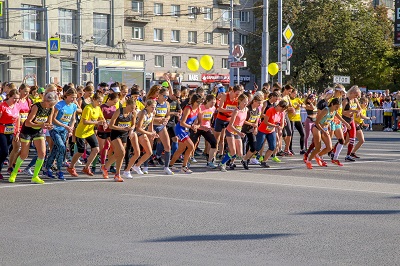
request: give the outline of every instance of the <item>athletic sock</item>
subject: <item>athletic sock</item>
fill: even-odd
[[[334,160],[338,160],[339,155],[343,148],[343,144],[339,144],[339,142],[336,147],[336,150],[334,156]]]
[[[169,167],[171,156],[171,152],[165,152],[165,159],[164,163],[165,162],[164,166],[167,167]]]
[[[96,156],[91,165],[93,168],[96,168],[99,156],[100,155],[96,155]]]
[[[176,151],[178,148],[178,142],[172,142],[171,147],[171,154],[173,155]]]
[[[35,165],[33,177],[34,177],[38,176],[43,164],[44,160],[45,159],[42,159],[38,158]]]
[[[230,156],[229,152],[227,152],[221,162],[221,164],[226,164],[226,162],[228,162],[231,158],[231,154]]]
[[[13,169],[12,174],[16,174],[15,175],[19,172],[18,171],[24,160],[21,159],[19,155],[16,161],[16,163]]]

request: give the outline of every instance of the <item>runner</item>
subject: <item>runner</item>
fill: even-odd
[[[304,142],[306,150],[309,147],[308,142],[309,137],[313,126],[315,123],[316,118],[318,110],[316,104],[316,98],[314,94],[311,94],[307,96],[305,103],[305,108],[307,113],[307,117],[304,124],[305,124],[305,137]]]
[[[238,108],[233,111],[231,118],[226,131],[226,137],[229,151],[226,153],[219,166],[220,166],[222,172],[226,172],[226,163],[231,159],[230,168],[233,171],[235,167],[234,161],[237,156],[242,157],[243,155],[243,142],[242,138],[247,135],[242,132],[242,127],[246,120],[248,109],[246,106],[248,105],[248,97],[243,94],[238,97]]]
[[[125,150],[128,139],[132,134],[137,134],[132,131],[135,127],[136,116],[136,112],[135,99],[129,98],[126,102],[126,107],[122,107],[117,110],[113,115],[110,121],[111,135],[110,134],[111,143],[114,153],[109,157],[107,162],[103,168],[102,166],[103,177],[108,179],[108,170],[112,163],[116,162],[116,171],[114,181],[118,182],[122,182],[124,181],[120,173],[123,161],[125,154]],[[138,159],[140,154],[139,150],[136,150],[132,160],[134,162]],[[132,175],[124,175],[128,178],[132,178]]]
[[[358,114],[354,114],[354,121],[356,125],[356,137],[358,141],[356,145],[355,145],[351,154],[352,158],[361,158],[355,154],[361,147],[365,142],[364,134],[363,133],[362,129],[364,125],[364,119],[371,120],[373,120],[377,118],[375,116],[367,117],[366,115],[367,111],[367,107],[369,102],[367,98],[360,98],[359,103],[361,107],[361,112]]]
[[[53,109],[54,105],[58,102],[58,98],[56,92],[49,92],[44,95],[43,102],[37,103],[33,105],[27,118],[23,124],[20,133],[21,149],[20,156],[16,159],[16,164],[9,178],[9,183],[14,183],[16,179],[19,169],[23,162],[28,156],[29,152],[30,142],[33,141],[37,154],[37,159],[35,165],[33,176],[31,180],[32,183],[41,184],[46,183],[38,176],[42,167],[46,153],[46,149],[45,136],[43,132],[43,128],[49,130],[53,128],[52,121],[54,111]]]
[[[92,171],[89,168],[89,167],[99,151],[99,147],[97,139],[95,133],[94,129],[97,124],[97,126],[101,125],[107,128],[107,124],[103,116],[100,106],[102,104],[103,98],[102,94],[95,93],[93,97],[91,104],[86,105],[82,113],[81,119],[79,123],[75,133],[76,137],[77,151],[72,158],[71,163],[67,170],[72,176],[77,177],[78,175],[76,171],[75,166],[78,160],[85,150],[85,141],[90,145],[91,149],[90,155],[87,159],[86,164],[83,169],[82,172],[90,176],[94,175]]]
[[[68,135],[72,135],[74,127],[75,121],[75,117],[77,106],[74,102],[76,101],[77,94],[75,89],[71,88],[64,93],[64,99],[56,104],[54,108],[54,113],[52,122],[54,126],[52,130],[49,131],[51,137],[53,141],[54,145],[49,155],[48,155],[44,170],[43,170],[46,175],[51,178],[55,178],[51,169],[54,161],[56,160],[58,173],[57,174],[58,179],[65,180],[64,175],[62,171],[62,167],[65,159],[66,149],[66,142]]]
[[[190,105],[186,106],[183,110],[182,118],[177,124],[175,128],[175,133],[179,140],[179,145],[177,151],[174,153],[170,163],[170,168],[172,167],[182,153],[184,152],[184,159],[182,164],[181,173],[190,174],[193,172],[188,168],[188,161],[190,156],[194,149],[194,144],[190,138],[188,132],[191,128],[195,133],[199,127],[199,125],[193,123],[196,121],[199,111],[199,107],[202,102],[202,97],[198,94],[194,94],[190,101]]]
[[[304,146],[304,138],[305,136],[302,122],[301,113],[301,108],[306,106],[303,103],[302,99],[298,97],[298,93],[296,89],[292,89],[291,93],[290,94],[290,100],[291,104],[294,109],[294,113],[288,113],[288,115],[291,125],[292,130],[293,132],[295,127],[300,136],[300,154],[304,154],[305,153]],[[289,150],[292,154],[294,154],[292,144],[293,146],[293,138],[291,138],[291,140]]]
[[[3,179],[3,175],[1,173],[2,167],[8,156],[10,147],[14,141],[19,143],[20,123],[20,112],[18,102],[20,99],[20,94],[16,89],[12,89],[8,94],[6,100],[0,104],[0,179]],[[10,162],[11,165],[11,159]]]

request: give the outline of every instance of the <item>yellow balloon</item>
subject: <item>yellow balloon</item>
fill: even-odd
[[[208,71],[212,69],[213,65],[213,59],[212,57],[208,55],[203,55],[205,56],[202,56],[200,60],[200,64],[202,68]]]
[[[274,63],[270,63],[268,66],[268,70],[269,74],[273,76],[277,74],[279,70],[279,68],[278,64]]]
[[[198,60],[194,58],[190,58],[187,62],[187,66],[189,70],[193,71],[193,72],[198,70],[199,68],[199,64]]]

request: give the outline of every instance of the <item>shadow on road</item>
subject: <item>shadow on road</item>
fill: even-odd
[[[309,212],[297,213],[293,215],[381,215],[396,214],[400,214],[400,210],[335,210],[331,211],[321,211]]]
[[[244,240],[249,240],[268,239],[282,237],[287,237],[297,235],[295,234],[230,234],[226,235],[196,235],[180,236],[170,237],[144,241],[145,242],[181,242],[202,241],[221,241]]]

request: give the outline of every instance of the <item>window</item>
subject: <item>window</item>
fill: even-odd
[[[240,22],[250,22],[250,12],[248,11],[241,11],[240,14]]]
[[[180,31],[178,30],[172,30],[171,33],[171,42],[180,42]]]
[[[40,30],[41,28],[39,14],[36,10],[22,10],[22,21],[23,39],[26,40],[40,40]],[[31,8],[36,6],[25,5],[22,5],[22,8]]]
[[[228,69],[228,58],[222,58],[222,69]]]
[[[72,61],[61,61],[61,85],[63,85],[73,82],[73,66]]]
[[[145,55],[143,54],[133,54],[133,60],[140,60],[144,61],[145,59]]]
[[[93,16],[93,28],[94,44],[101,45],[108,45],[109,43],[109,38],[110,34],[109,29],[109,24],[108,15],[102,14],[98,14],[94,13]]]
[[[197,43],[197,32],[195,31],[189,31],[188,34],[188,43]]]
[[[58,15],[59,21],[59,28],[58,32],[60,39],[61,42],[66,43],[75,43],[73,36],[75,32],[74,13],[74,11],[70,10],[63,9],[59,9],[59,17]]]
[[[143,1],[134,0],[133,2],[132,0],[132,10],[133,12],[142,14],[143,12]]]
[[[207,44],[211,44],[213,43],[212,34],[211,32],[205,32],[204,35],[204,43]]]
[[[247,44],[248,42],[248,35],[240,34],[240,44],[243,45]]]
[[[154,29],[154,41],[163,41],[163,29]]]
[[[230,11],[228,10],[221,10],[222,12],[222,20],[225,21],[230,21],[231,15]]]
[[[196,7],[192,6],[189,6],[188,9],[188,18],[195,18],[196,16]]]
[[[221,45],[228,45],[229,40],[228,39],[228,33],[222,33],[221,36]]]
[[[132,30],[133,30],[132,33],[132,39],[143,40],[144,38],[144,27],[133,27]]]
[[[38,74],[37,69],[38,71],[38,63],[39,59],[33,58],[26,58],[23,63],[24,65],[24,76],[31,76],[35,75],[39,78]],[[36,85],[34,83],[34,82],[33,78],[28,78],[26,81],[26,83],[30,86]]]
[[[172,67],[177,68],[181,68],[181,57],[179,56],[172,56]]]
[[[204,12],[204,19],[207,20],[212,20],[212,8],[204,8],[203,14]]]
[[[154,6],[154,14],[157,15],[162,15],[163,13],[163,4],[161,3],[155,3]]]
[[[164,56],[160,55],[155,55],[155,66],[158,67],[164,67]]]
[[[179,17],[180,15],[180,5],[171,5],[171,15],[175,17]]]

